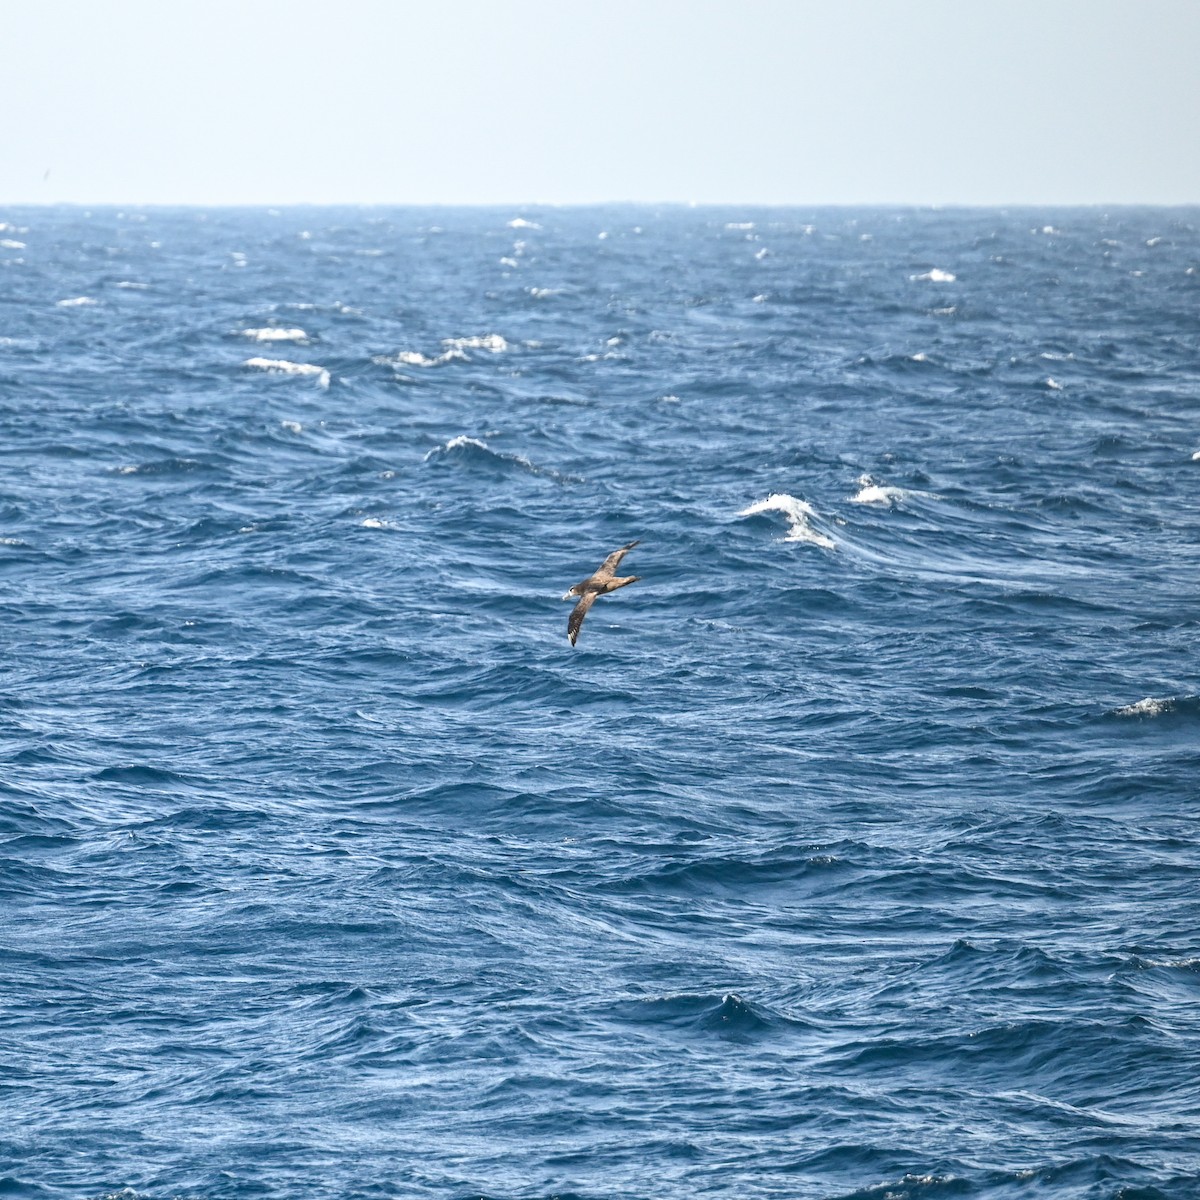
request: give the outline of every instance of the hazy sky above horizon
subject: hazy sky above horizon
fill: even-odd
[[[533,0],[507,4],[470,0],[91,0],[42,0],[5,11],[0,105],[9,116],[0,153],[0,203],[241,204],[332,203],[499,204],[627,201],[756,204],[1099,204],[1200,202],[1200,0],[594,0]]]

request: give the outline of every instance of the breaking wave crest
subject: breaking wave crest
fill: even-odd
[[[315,364],[299,363],[286,360],[255,357],[245,361],[244,366],[273,374],[301,377],[314,378],[321,388],[329,388],[331,376],[328,370]]]
[[[788,531],[783,541],[809,543],[828,549],[835,549],[836,543],[833,538],[813,527],[812,521],[819,518],[817,512],[805,501],[784,493],[774,493],[738,512],[738,517],[750,517],[777,512],[783,514],[788,520]]]

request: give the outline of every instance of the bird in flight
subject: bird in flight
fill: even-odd
[[[583,621],[597,597],[637,581],[639,576],[616,577],[615,570],[623,558],[632,548],[639,544],[639,540],[635,540],[608,555],[596,572],[571,588],[563,595],[562,599],[579,598],[570,615],[568,625],[568,637],[573,647],[576,643]]]

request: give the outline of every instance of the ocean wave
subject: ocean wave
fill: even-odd
[[[859,490],[849,501],[858,504],[874,504],[890,506],[911,499],[941,499],[936,494],[914,489],[909,489],[876,483],[870,475],[863,475],[857,480]]]
[[[64,308],[85,307],[97,306],[100,302],[96,299],[88,296],[80,296],[76,297],[62,299],[56,302],[56,307]]]
[[[329,388],[331,375],[328,370],[315,364],[299,363],[286,360],[255,357],[245,361],[244,366],[273,374],[314,378],[321,388]]]
[[[920,281],[924,281],[940,283],[951,283],[956,281],[957,277],[955,274],[938,268],[932,268],[930,271],[918,274],[913,274],[909,276],[910,280],[915,282]]]
[[[711,1034],[737,1041],[791,1028],[803,1029],[807,1026],[765,1005],[749,1001],[735,992],[722,994],[679,994],[624,1002],[618,1006],[617,1015],[630,1022],[658,1027],[666,1026],[698,1034]]]
[[[300,328],[289,328],[265,327],[263,328],[247,328],[240,331],[240,335],[256,342],[283,342],[306,343],[310,340],[306,331]]]
[[[1200,696],[1186,695],[1184,696],[1146,697],[1136,702],[1111,710],[1111,716],[1130,718],[1151,718],[1174,714],[1188,714],[1200,717]]]
[[[762,500],[758,501],[737,513],[738,517],[749,517],[776,512],[782,513],[787,518],[789,525],[788,533],[783,540],[789,542],[809,543],[828,549],[835,549],[835,540],[814,528],[810,519],[819,517],[816,511],[805,501],[784,493],[773,493]]]
[[[428,463],[453,462],[475,463],[494,467],[515,468],[537,475],[544,475],[561,479],[566,478],[551,470],[539,467],[523,455],[495,450],[481,439],[465,435],[459,435],[428,451],[422,460]]]
[[[478,336],[442,339],[443,352],[435,356],[428,356],[419,351],[405,350],[389,356],[378,356],[372,360],[381,365],[402,366],[435,367],[456,361],[470,361],[466,351],[474,349],[487,351],[493,354],[504,353],[512,347],[501,335],[493,334]]]

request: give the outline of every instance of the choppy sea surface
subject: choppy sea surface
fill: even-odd
[[[1188,1200],[1200,1184],[1200,210],[615,209],[3,210],[0,221],[0,1197],[308,1200],[785,1197],[806,1200]],[[595,603],[573,650],[561,593],[634,538],[623,567],[641,581]]]

